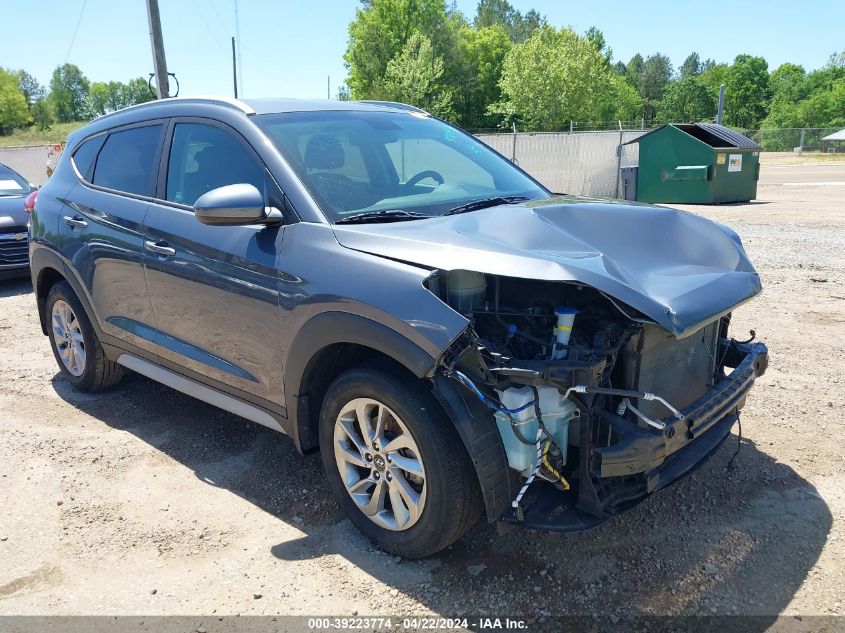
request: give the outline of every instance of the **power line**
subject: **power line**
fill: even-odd
[[[65,58],[63,64],[67,64],[68,60],[74,44],[81,22],[85,9],[88,0],[83,0],[80,11],[72,36]]]

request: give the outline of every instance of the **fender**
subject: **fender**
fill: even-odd
[[[503,443],[491,411],[457,382],[439,374],[433,378],[434,387],[433,392],[452,420],[474,465],[488,520],[491,523],[499,519],[508,509],[519,488],[518,478],[509,467]]]
[[[347,312],[331,311],[314,316],[301,327],[288,351],[284,377],[285,393],[290,395],[291,401],[287,408],[288,419],[286,431],[301,453],[317,447],[319,441],[310,424],[311,412],[307,394],[303,393],[303,379],[309,364],[318,352],[332,344],[343,343],[362,345],[378,351],[398,362],[420,379],[430,375],[434,368],[436,359],[400,333],[378,322],[363,316]]]
[[[38,244],[32,243],[30,250],[30,269],[32,285],[36,295],[39,318],[42,330],[45,335],[49,335],[49,330],[45,312],[46,304],[46,298],[38,297],[38,286],[45,269],[50,268],[55,270],[66,280],[68,279],[67,268],[64,261],[55,251],[48,247]],[[85,301],[84,306],[87,311],[90,306]]]

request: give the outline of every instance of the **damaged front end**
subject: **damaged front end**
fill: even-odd
[[[683,476],[713,452],[728,435],[755,379],[767,370],[767,348],[761,343],[736,341],[728,336],[730,312],[718,316],[679,338],[643,314],[596,289],[579,283],[529,280],[465,271],[434,273],[426,282],[428,289],[470,322],[441,357],[434,390],[454,420],[475,461],[488,516],[547,531],[576,531],[595,526]]]

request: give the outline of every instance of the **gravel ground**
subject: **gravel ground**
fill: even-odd
[[[689,208],[737,229],[762,276],[766,292],[734,314],[734,333],[742,338],[751,327],[771,346],[770,368],[750,396],[742,418],[742,449],[731,472],[725,469],[738,444],[735,435],[694,475],[600,527],[584,534],[550,535],[521,530],[502,532],[483,523],[442,554],[423,561],[403,561],[373,549],[340,513],[323,478],[317,456],[298,457],[288,439],[137,376],[129,376],[114,391],[94,396],[75,392],[59,375],[47,341],[37,326],[35,303],[29,282],[0,282],[0,425],[0,614],[442,614],[510,614],[533,620],[560,614],[597,614],[615,621],[641,614],[842,614],[845,577],[845,446],[842,421],[845,354],[845,220],[841,198],[845,188],[761,186],[760,201],[745,205]]]

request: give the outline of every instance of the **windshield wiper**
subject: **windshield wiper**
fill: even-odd
[[[473,211],[506,204],[513,204],[530,199],[525,196],[498,196],[469,202],[451,209],[442,214],[443,216],[452,215]]]
[[[428,218],[431,216],[412,211],[396,209],[394,210],[387,210],[367,212],[341,218],[335,221],[335,224],[374,223],[404,221]]]

